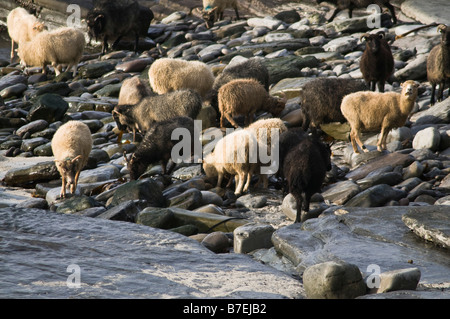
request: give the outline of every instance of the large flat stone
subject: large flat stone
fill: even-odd
[[[428,206],[424,207],[391,207],[369,208],[342,208],[315,219],[310,219],[303,223],[295,224],[278,229],[272,237],[275,249],[294,263],[300,273],[309,266],[328,261],[343,261],[357,265],[362,272],[367,274],[371,272],[369,266],[378,265],[381,273],[389,271],[417,267],[421,273],[421,279],[419,285],[443,285],[448,291],[450,287],[450,256],[449,251],[428,243],[410,230],[402,220],[402,216],[410,212],[414,212],[426,214],[431,211],[443,213],[448,212],[448,207]]]
[[[242,254],[215,254],[194,240],[176,233],[131,223],[67,215],[36,209],[0,208],[0,215],[0,254],[2,258],[0,269],[0,298],[185,298],[303,298],[304,293],[301,283],[288,275],[256,261]],[[75,274],[79,274],[80,288],[73,287],[77,282]]]
[[[421,0],[405,0],[401,5],[401,9],[404,14],[424,24],[438,23],[442,23],[447,24],[450,16],[450,8],[448,0],[429,0],[425,1]]]

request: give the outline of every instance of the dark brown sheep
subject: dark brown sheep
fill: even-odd
[[[349,10],[349,17],[352,18],[352,13],[353,9],[360,8],[367,8],[371,4],[376,4],[380,6],[384,6],[388,8],[391,14],[393,23],[395,24],[397,23],[397,19],[395,14],[395,10],[392,4],[390,4],[390,0],[326,0],[324,1],[336,5],[336,8],[332,15],[328,20],[330,23],[340,11],[347,9]],[[323,1],[321,0],[317,0],[317,4]]]
[[[374,34],[363,34],[360,39],[366,43],[366,47],[360,61],[360,69],[366,82],[370,86],[370,90],[375,91],[376,85],[378,88],[379,92],[384,92],[385,83],[393,73],[394,67],[394,59],[390,47],[385,38],[385,34],[382,30]]]
[[[446,80],[450,79],[450,29],[446,27],[447,26],[442,24],[438,26],[438,31],[442,34],[441,43],[433,48],[430,52],[427,61],[427,74],[428,80],[432,86],[432,92],[430,102],[433,106],[435,102],[435,93],[436,87],[439,83],[439,90],[437,98],[438,102],[443,100],[443,92],[445,88],[445,84]]]

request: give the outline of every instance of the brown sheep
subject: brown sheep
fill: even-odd
[[[265,89],[261,83],[254,79],[235,79],[222,86],[219,90],[218,95],[218,105],[221,116],[220,121],[220,126],[224,128],[224,119],[226,118],[235,128],[239,127],[232,117],[240,114],[245,116],[245,126],[247,126],[251,123],[256,112],[263,110],[269,112],[274,116],[278,116],[283,110],[286,103],[286,99],[271,96]]]
[[[435,101],[435,90],[438,83],[439,85],[438,101],[443,101],[443,93],[445,86],[446,80],[450,79],[450,29],[442,24],[438,26],[438,31],[442,34],[441,43],[433,48],[430,53],[427,59],[427,74],[428,80],[432,86],[432,92],[430,100],[431,105],[434,105]]]
[[[409,80],[401,84],[403,89],[401,93],[391,92],[384,93],[367,91],[353,93],[346,96],[342,99],[341,109],[342,113],[349,123],[351,128],[350,136],[353,149],[355,153],[359,153],[356,143],[366,152],[368,151],[362,142],[360,136],[361,130],[370,131],[376,131],[381,130],[380,137],[377,146],[378,152],[386,148],[386,141],[389,131],[394,128],[403,126],[407,118],[414,106],[418,93],[418,85],[415,81]]]

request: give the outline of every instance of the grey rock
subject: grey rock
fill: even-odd
[[[114,193],[110,205],[115,206],[125,201],[132,200],[143,200],[147,202],[149,206],[160,207],[165,206],[165,202],[160,185],[155,181],[151,179],[141,179],[143,180],[131,181],[118,187]]]
[[[230,240],[226,234],[222,232],[218,231],[208,234],[201,242],[201,244],[205,246],[207,248],[215,253],[225,253],[229,251],[229,249],[232,245]]]
[[[329,201],[336,205],[342,205],[346,203],[350,199],[360,192],[361,190],[360,186],[351,180],[342,181],[335,183],[328,188],[322,191],[322,195],[324,199]]]
[[[346,37],[342,37],[334,39],[330,41],[326,44],[323,47],[325,51],[336,52],[343,54],[349,53],[355,49],[358,43],[358,39],[352,36],[344,36]]]
[[[103,62],[98,62],[87,64],[83,66],[81,66],[78,70],[79,75],[84,78],[97,78],[113,70],[114,70],[115,66],[113,63],[102,61]]]
[[[239,207],[244,207],[249,209],[256,208],[260,208],[265,206],[267,202],[267,198],[263,195],[257,196],[251,194],[247,194],[239,197],[236,201],[236,206]]]
[[[373,186],[358,194],[348,201],[344,206],[351,207],[378,207],[382,206],[388,202],[392,200],[398,200],[408,195],[404,191],[397,189],[393,188],[386,184],[378,184],[380,185]]]
[[[48,93],[40,96],[32,100],[33,105],[30,110],[27,116],[27,120],[31,122],[40,119],[46,120],[49,123],[51,123],[62,120],[68,108],[68,104],[61,96],[54,94]]]
[[[282,23],[282,21],[277,19],[273,17],[267,16],[268,17],[260,18],[251,18],[247,20],[247,24],[253,28],[258,27],[265,27],[271,30],[274,30],[278,28]]]
[[[410,228],[415,234],[424,239],[446,248],[450,248],[450,223],[448,219],[448,213],[441,209],[434,211],[428,211],[425,213],[418,211],[411,211],[401,217],[406,226]]]
[[[199,207],[202,203],[202,195],[201,191],[195,188],[191,188],[180,194],[173,197],[170,197],[167,199],[169,207],[176,207],[184,209],[194,209]]]
[[[108,164],[109,165],[104,165],[94,169],[86,169],[81,172],[79,179],[79,183],[94,183],[99,182],[106,181],[120,177],[120,173],[118,168],[116,166]]]
[[[113,207],[108,209],[95,217],[97,218],[106,219],[120,221],[132,222],[136,222],[137,216],[140,210],[139,201],[135,200],[129,200],[121,203]]]
[[[357,181],[357,183],[361,190],[365,190],[376,185],[382,184],[386,184],[392,186],[393,186],[403,181],[403,179],[402,174],[401,174],[397,172],[382,172],[384,173],[374,174],[366,177]]]
[[[25,152],[31,152],[38,146],[48,143],[50,141],[47,139],[42,137],[38,137],[36,138],[26,139],[22,141],[21,150]]]
[[[250,224],[242,226],[236,228],[233,233],[234,238],[233,245],[235,253],[248,253],[257,249],[265,248],[269,248],[273,246],[271,239],[272,235],[275,230],[272,225],[260,224]]]
[[[70,214],[90,208],[94,207],[98,207],[102,205],[101,204],[95,200],[93,198],[88,196],[83,195],[81,196],[76,196],[63,201],[63,202],[59,204],[56,210],[59,213]]]
[[[197,242],[175,233],[140,225],[54,213],[36,209],[16,209],[6,208],[0,210],[1,237],[9,244],[0,246],[0,254],[4,256],[2,278],[8,285],[2,287],[0,295],[9,298],[40,295],[46,298],[128,298],[132,295],[137,298],[252,298],[302,298],[303,289],[297,280],[283,273],[240,254],[215,255]],[[74,270],[68,266],[79,266],[80,287],[75,289]],[[246,289],[242,290],[243,279],[246,283]]]
[[[202,205],[208,205],[212,204],[218,206],[222,206],[223,204],[223,199],[217,194],[213,192],[209,191],[201,191],[202,197]]]
[[[420,268],[410,268],[390,271],[381,273],[379,276],[379,286],[376,290],[376,293],[382,293],[401,290],[415,290],[420,280],[421,275]]]
[[[317,264],[306,268],[303,274],[303,283],[308,299],[344,299],[355,298],[365,294],[366,286],[364,282],[359,268],[355,265],[344,262],[328,261],[323,263]]]
[[[3,76],[0,79],[0,91],[2,91],[4,89],[20,83],[25,84],[27,83],[27,77],[23,75],[7,74],[9,75]]]
[[[25,186],[28,184],[51,180],[59,178],[59,173],[53,161],[46,161],[41,163],[40,163],[21,168],[13,169],[8,171],[5,176],[3,181],[6,185],[13,186]]]
[[[394,77],[399,81],[412,80],[420,80],[427,77],[426,76],[427,73],[426,68],[427,55],[423,54],[417,56],[414,60],[408,63],[407,66],[399,70],[394,73]]]
[[[0,91],[0,97],[6,99],[14,97],[20,97],[24,91],[28,89],[28,87],[26,84],[22,83],[18,83],[3,89],[3,90]]]
[[[137,214],[136,223],[156,228],[164,229],[168,229],[173,228],[177,226],[174,217],[173,211],[169,208],[161,208],[147,207],[141,211]]]
[[[412,115],[410,119],[415,125],[428,124],[432,124],[449,123],[450,119],[450,99],[446,99],[441,102],[439,102],[434,105],[426,110],[418,112]]]
[[[402,176],[404,180],[408,180],[409,178],[420,177],[421,177],[425,168],[419,161],[414,161],[412,164],[407,167],[403,169]]]
[[[426,148],[435,151],[439,149],[440,141],[440,134],[438,130],[434,127],[433,126],[426,128],[416,133],[416,134],[413,140],[413,144],[412,144],[414,149],[419,149]]]

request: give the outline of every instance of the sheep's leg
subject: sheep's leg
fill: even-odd
[[[136,32],[135,39],[135,45],[134,50],[136,54],[138,53],[139,39],[139,34],[140,33]]]
[[[245,117],[245,124],[246,128],[248,126],[252,123],[254,117],[254,113],[249,113],[251,114],[247,114]]]
[[[62,175],[62,185],[60,195],[61,198],[65,198],[66,194],[66,180],[64,175]]]
[[[102,47],[102,54],[105,54],[108,49],[108,40],[107,36],[104,36]]]
[[[370,81],[370,89],[371,91],[375,91],[376,89],[376,81]]]
[[[230,177],[226,186],[226,188],[230,188],[232,184],[233,180],[233,177]],[[237,186],[238,180],[238,176],[236,175],[234,177],[235,183]]]
[[[219,187],[220,188],[222,183],[223,177],[223,173],[218,172],[220,173],[218,173],[218,178],[216,187]]]
[[[397,22],[397,18],[396,18],[394,6],[388,2],[386,3],[385,4],[386,8],[387,7],[391,14],[393,22],[395,25]]]
[[[328,22],[334,21],[333,20],[336,16],[341,10],[338,8],[336,9],[335,10],[331,16],[328,20]]]
[[[386,149],[386,143],[388,130],[383,126],[381,130],[380,136],[379,140],[377,144],[377,150],[381,152],[384,150],[382,149]]]
[[[385,82],[384,80],[380,80],[380,82],[379,80],[377,84],[378,88],[378,91],[383,93],[385,91],[384,87],[385,89]]]
[[[355,143],[354,142],[355,140],[356,142],[364,152],[368,152],[368,151],[364,144],[361,140],[361,135],[359,130],[353,130],[353,128],[351,133],[352,141],[352,145],[355,152],[355,153],[359,153],[359,151],[358,151]]]
[[[115,41],[112,45],[112,47],[114,50],[117,46],[120,40],[122,39],[123,35],[120,35]]]
[[[432,84],[431,96],[430,100],[430,104],[433,105],[434,105],[435,101],[435,94],[436,88],[436,84]]]
[[[11,39],[11,50],[10,59],[10,63],[13,63],[14,57],[14,40]]]
[[[251,180],[252,173],[250,172],[248,172],[247,175],[247,179],[243,189],[244,192],[247,192],[249,188]]]
[[[74,194],[76,190],[78,182],[79,176],[81,172],[81,170],[78,170],[75,175],[73,184],[71,186],[71,193]]]
[[[296,218],[294,222],[295,223],[297,223],[301,221],[302,208],[303,204],[303,199],[300,193],[300,196],[296,196],[297,207],[297,211]]]
[[[439,87],[438,100],[437,98],[438,102],[441,102],[443,99],[443,94],[445,87],[445,79],[440,83]]]
[[[359,153],[358,147],[357,147],[355,135],[356,135],[354,131],[352,129],[350,133],[350,138],[352,146],[353,149],[355,153]]]
[[[238,11],[238,8],[236,4],[234,7],[234,8],[236,16],[236,20],[239,20],[240,19]]]
[[[225,116],[225,117],[235,128],[239,128],[239,126],[235,121],[231,115],[227,113],[223,113],[222,117],[221,118],[221,127],[224,127],[223,122],[223,116]]]
[[[239,172],[238,175],[239,180],[237,185],[236,186],[235,195],[241,194],[243,189],[243,186],[246,174],[242,172]]]

